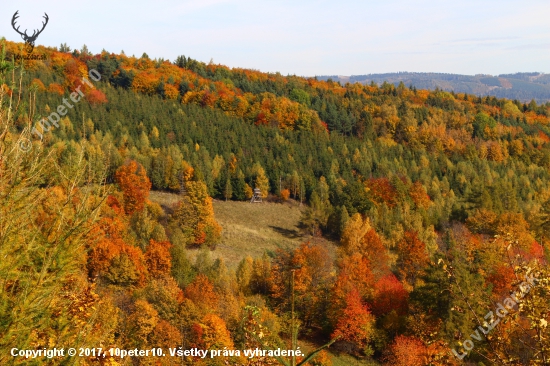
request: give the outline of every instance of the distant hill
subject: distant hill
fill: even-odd
[[[503,74],[496,76],[480,74],[474,76],[468,75],[437,73],[398,72],[394,73],[360,75],[344,76],[316,76],[320,80],[326,80],[330,79],[344,83],[358,83],[368,84],[373,81],[381,85],[384,81],[397,85],[402,82],[407,86],[412,85],[419,89],[433,89],[437,88],[445,90],[472,94],[484,96],[488,95],[500,98],[516,99],[525,102],[534,99],[540,103],[550,101],[550,74],[536,72],[509,74]]]

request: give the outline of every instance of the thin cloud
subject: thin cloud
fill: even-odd
[[[497,42],[501,42],[519,39],[521,39],[521,37],[515,36],[510,36],[506,37],[498,37],[476,38],[471,38],[461,39],[449,40],[448,43],[484,43]]]
[[[550,43],[543,43],[541,44],[527,44],[515,46],[506,48],[508,50],[534,50],[545,49],[550,51]]]

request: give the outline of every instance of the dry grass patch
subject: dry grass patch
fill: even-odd
[[[312,239],[300,230],[298,226],[302,210],[305,206],[300,207],[298,203],[291,201],[280,203],[265,202],[252,204],[248,202],[214,200],[213,204],[216,219],[223,228],[221,241],[212,253],[213,258],[223,257],[228,267],[235,269],[240,261],[248,255],[254,257],[260,257],[266,252],[271,255],[279,249],[289,249],[297,247],[303,242]],[[159,203],[167,214],[170,210],[179,200],[179,195],[171,193],[150,191],[150,200]],[[195,257],[197,251],[189,251],[190,258]]]
[[[234,267],[246,256],[258,257],[262,256],[264,252],[273,253],[279,248],[284,249],[294,248],[307,239],[297,227],[301,213],[300,207],[292,203],[255,203],[231,201],[214,201],[215,217],[222,226],[223,230],[221,243],[216,247],[216,252],[223,256],[229,266]]]

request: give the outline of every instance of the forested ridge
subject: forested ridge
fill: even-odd
[[[543,103],[550,101],[550,74],[535,72],[525,72],[512,74],[488,75],[483,74],[467,75],[444,73],[432,73],[401,72],[397,73],[359,75],[345,76],[317,76],[322,80],[331,80],[345,82],[359,82],[365,84],[373,82],[380,84],[387,82],[397,86],[400,82],[422,89],[434,89],[438,88],[447,91],[453,91],[457,93],[467,93],[485,97],[487,95],[499,98],[517,99],[528,102],[533,99]]]
[[[292,347],[294,337],[320,345],[336,340],[307,363],[311,365],[338,365],[337,354],[352,354],[360,364],[409,365],[544,365],[550,363],[547,323],[549,313],[547,258],[550,203],[550,102],[545,105],[404,86],[345,84],[206,64],[181,55],[174,62],[105,52],[100,54],[36,46],[35,53],[46,55],[46,61],[9,62],[22,45],[5,41],[1,63],[0,198],[0,274],[0,349],[85,345],[90,347],[236,349]],[[263,198],[277,203],[292,200],[305,203],[300,225],[310,239],[296,249],[243,258],[236,271],[229,270],[222,258],[212,261],[209,254],[220,242],[221,227],[216,220],[211,200],[250,200],[253,188],[260,188]],[[293,361],[270,358],[248,358],[240,356],[220,358],[134,358],[134,364],[270,365]],[[486,332],[494,318],[483,318],[534,273],[538,282],[522,292],[521,306],[509,309],[498,325]],[[164,208],[148,199],[151,189],[179,193],[179,203]],[[52,116],[78,87],[85,96],[56,121]],[[82,364],[126,364],[118,357],[78,358]],[[1,363],[32,364],[2,352]],[[338,251],[333,257],[320,236],[337,243]],[[290,320],[293,292],[298,328]],[[92,68],[102,77],[89,81]]]

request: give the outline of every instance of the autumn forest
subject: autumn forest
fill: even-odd
[[[0,61],[0,365],[305,365],[316,366],[365,365],[427,366],[444,365],[550,365],[550,273],[547,267],[550,250],[550,102],[523,101],[390,84],[343,83],[204,63],[183,55],[172,61],[110,53],[91,54],[85,46],[80,50],[36,46],[34,52],[46,60],[16,60],[24,45],[3,40]],[[225,229],[218,219],[214,203],[249,202],[258,187],[262,200],[258,207],[289,207],[300,212],[298,245],[228,258],[219,254]],[[14,357],[9,350],[54,348],[163,349],[167,357],[122,357],[116,354],[30,358]],[[170,354],[168,349],[239,350],[222,357]],[[302,349],[298,356],[245,356],[242,350],[291,350]],[[153,199],[159,191],[174,198],[170,204]],[[79,102],[66,106],[77,90],[83,94]],[[256,249],[257,242],[242,243]]]

